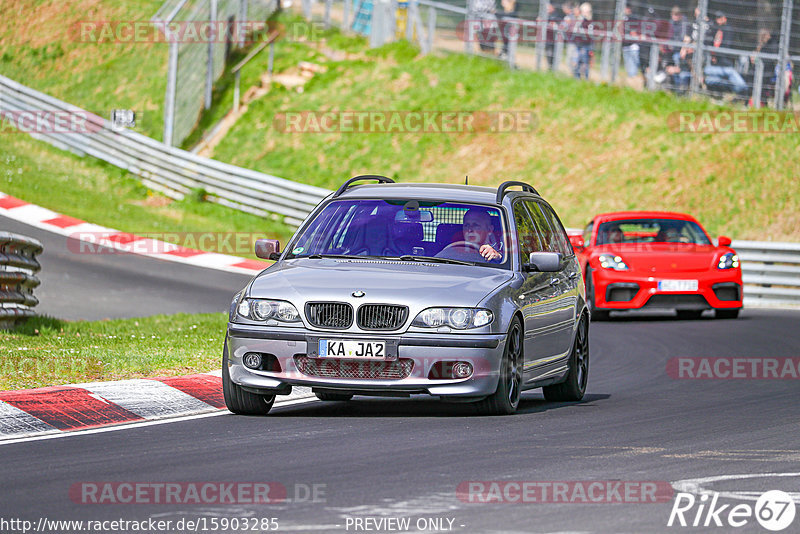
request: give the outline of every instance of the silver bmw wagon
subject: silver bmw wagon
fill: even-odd
[[[479,414],[513,414],[518,408],[521,391],[541,387],[548,401],[578,401],[584,396],[588,375],[589,349],[588,337],[589,317],[581,271],[563,226],[551,206],[528,183],[506,181],[496,189],[463,185],[401,184],[380,175],[354,177],[320,203],[301,226],[282,253],[276,240],[258,240],[255,254],[276,262],[258,275],[232,300],[223,357],[223,389],[227,408],[238,414],[267,414],[276,396],[290,394],[293,386],[308,386],[322,401],[348,401],[355,395],[406,396],[426,393],[446,401],[474,403]]]

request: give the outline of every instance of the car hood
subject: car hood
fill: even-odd
[[[674,243],[645,243],[639,244],[605,245],[597,248],[597,254],[610,253],[621,256],[631,270],[643,272],[695,272],[706,271],[714,267],[718,258],[722,251],[711,245],[705,245]]]
[[[277,263],[263,272],[254,279],[249,290],[250,296],[256,298],[270,298],[290,301],[299,307],[310,301],[327,301],[350,302],[355,305],[365,303],[403,304],[414,310],[434,306],[476,306],[497,287],[512,278],[511,271],[488,267],[384,260],[351,260],[327,259],[296,259]],[[352,296],[356,291],[362,291],[365,295],[359,298]]]

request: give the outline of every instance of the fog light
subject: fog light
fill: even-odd
[[[473,369],[471,364],[467,362],[457,362],[453,364],[452,371],[453,378],[466,378],[472,375]]]
[[[247,353],[243,358],[243,362],[246,367],[252,369],[257,369],[261,367],[262,361],[262,356],[258,353]]]

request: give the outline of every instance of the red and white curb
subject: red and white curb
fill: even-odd
[[[30,436],[71,432],[107,426],[163,419],[221,411],[225,409],[220,376],[219,372],[179,376],[89,383],[11,391],[0,391],[0,441]],[[277,396],[276,405],[295,400],[314,397],[309,388],[296,387],[290,396]]]
[[[10,218],[29,225],[89,243],[129,253],[165,260],[242,274],[255,274],[272,264],[267,262],[182,247],[178,245],[143,237],[113,229],[104,227],[58,213],[0,192],[0,215]]]

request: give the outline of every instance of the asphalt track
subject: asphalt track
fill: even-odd
[[[656,504],[582,503],[467,503],[457,497],[456,488],[465,481],[667,481],[736,475],[732,480],[703,483],[704,488],[738,494],[720,498],[720,504],[755,504],[739,494],[769,490],[800,491],[800,476],[775,476],[800,471],[800,380],[691,380],[670,378],[666,364],[673,357],[800,357],[799,311],[746,309],[738,320],[681,321],[670,317],[627,318],[592,324],[589,388],[581,403],[547,403],[538,392],[525,393],[517,416],[475,417],[468,405],[445,405],[430,399],[356,399],[348,403],[313,402],[278,408],[268,418],[226,415],[2,445],[0,519],[51,520],[171,520],[207,518],[277,518],[280,532],[397,532],[389,529],[355,530],[354,518],[411,518],[411,532],[431,532],[415,528],[418,518],[452,518],[452,532],[767,532],[751,518],[745,528],[667,528],[673,498]],[[118,306],[113,299],[143,294],[136,309],[146,314],[145,301],[172,300],[175,307],[164,311],[198,311],[199,301],[191,289],[205,285],[209,308],[216,305],[210,295],[229,296],[241,277],[214,272],[195,281],[205,270],[129,257],[72,258],[51,245],[48,270],[62,273],[61,284],[75,283],[74,262],[96,274],[81,279],[99,289],[113,283],[120,291],[106,295],[108,310]],[[102,481],[141,483],[190,482],[281,482],[292,501],[265,505],[240,504],[86,504],[72,500],[68,491],[77,483]],[[323,491],[315,502],[302,498],[313,484]],[[799,518],[785,532],[800,532]],[[89,292],[81,297],[90,305],[96,298]],[[168,276],[170,269],[193,275]],[[125,287],[142,287],[127,294]]]
[[[128,254],[77,254],[78,246],[69,247],[67,237],[40,229],[0,216],[0,230],[21,234],[37,239],[45,245],[39,260],[43,267],[38,276],[43,283],[34,292],[40,302],[36,312],[70,320],[97,320],[107,318],[124,318],[184,312],[196,313],[226,311],[234,294],[246,284],[250,276],[231,273]],[[116,252],[111,249],[100,248],[109,252]]]

